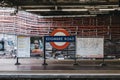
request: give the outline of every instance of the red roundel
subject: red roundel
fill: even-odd
[[[69,36],[70,35],[65,29],[59,28],[57,29],[56,29],[49,35],[52,36]],[[52,46],[53,47],[59,50],[65,49],[69,44],[69,42],[50,42],[50,43]]]

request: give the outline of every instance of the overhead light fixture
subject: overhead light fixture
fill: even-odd
[[[53,10],[49,9],[26,9],[26,11],[36,12],[43,11],[88,11],[88,9],[59,9],[61,10],[57,9]]]
[[[63,9],[60,11],[88,11],[88,9]]]
[[[52,11],[49,9],[27,9],[26,11],[36,12],[43,11]]]
[[[93,14],[95,15],[66,15],[54,16],[38,16],[38,18],[47,18],[60,17],[94,17],[98,15]]]
[[[20,7],[25,8],[37,8],[50,7],[55,7],[52,5],[25,5]]]
[[[99,9],[99,11],[114,11],[116,9]]]

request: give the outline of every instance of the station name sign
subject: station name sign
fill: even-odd
[[[48,42],[75,42],[75,36],[45,36],[45,41]]]

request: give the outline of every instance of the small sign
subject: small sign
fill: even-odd
[[[45,41],[48,42],[75,42],[75,36],[45,36]]]

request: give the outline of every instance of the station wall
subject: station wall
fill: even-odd
[[[101,37],[105,38],[105,54],[117,54],[119,57],[120,51],[120,15],[99,15],[95,16],[79,17],[68,17],[62,16],[58,17],[50,16],[40,16],[30,13],[23,11],[19,11],[17,15],[10,15],[11,12],[5,11],[6,10],[1,10],[0,13],[0,18],[1,16],[0,23],[0,33],[9,34],[19,35],[36,36],[42,36],[49,35],[54,29],[59,28],[63,28],[67,30],[71,35],[75,35],[79,37]]]

